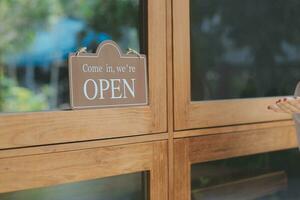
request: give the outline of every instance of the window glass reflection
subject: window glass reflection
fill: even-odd
[[[243,200],[247,199],[256,200],[277,200],[300,199],[300,193],[299,189],[300,179],[300,153],[298,149],[290,150],[270,153],[234,158],[192,165],[191,170],[191,189],[192,187],[191,196],[192,200]]]
[[[16,1],[2,0],[0,6],[0,112],[36,111],[54,109],[62,109],[69,108],[69,99],[67,59],[70,52],[74,52],[81,47],[86,46],[89,51],[95,52],[97,45],[104,40],[111,39],[117,42],[125,51],[128,47],[144,53],[145,45],[144,31],[145,23],[145,15],[144,11],[145,1],[135,0],[54,0],[14,0]]]
[[[300,79],[300,41],[299,37],[300,31],[300,2],[293,0],[190,0],[191,68],[191,101],[225,99],[278,96],[285,95],[292,95],[297,83]]]
[[[42,188],[0,194],[0,199],[3,200],[148,200],[148,172],[143,172],[141,173],[137,173],[99,179],[74,183]]]

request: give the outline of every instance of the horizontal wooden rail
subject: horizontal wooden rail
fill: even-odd
[[[297,140],[294,126],[286,126],[280,127],[253,130],[219,134],[185,138],[187,142],[189,150],[189,158],[191,163],[197,163],[229,158],[233,157],[242,156],[275,151],[289,149],[298,147]]]
[[[191,137],[203,135],[209,135],[227,133],[235,132],[248,131],[254,131],[259,129],[263,129],[279,127],[293,126],[295,125],[293,120],[284,120],[280,121],[276,121],[259,123],[246,124],[236,125],[217,127],[189,130],[181,131],[176,131],[174,134],[174,138],[178,138]]]

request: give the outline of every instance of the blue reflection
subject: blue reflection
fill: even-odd
[[[105,33],[97,33],[92,30],[88,28],[84,21],[68,18],[60,18],[56,23],[51,26],[49,30],[37,30],[35,34],[35,38],[31,44],[21,52],[5,56],[5,63],[11,65],[22,67],[31,67],[35,66],[44,67],[49,67],[53,63],[57,61],[66,60],[70,52],[74,52],[81,46],[90,46],[90,44],[94,42],[99,43],[105,40],[111,39],[111,36]],[[78,36],[81,31],[86,31],[85,37],[80,41],[78,43]]]

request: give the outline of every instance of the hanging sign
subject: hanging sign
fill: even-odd
[[[88,53],[79,51],[69,55],[69,74],[70,96],[70,102],[72,109],[96,108],[101,107],[113,107],[130,106],[145,105],[148,103],[147,98],[147,76],[146,57],[132,50],[126,54],[123,54],[119,46],[114,41],[105,41],[98,46],[96,53]]]

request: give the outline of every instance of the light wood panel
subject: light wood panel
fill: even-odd
[[[175,130],[181,130],[189,128],[187,124],[189,120],[189,115],[190,93],[190,44],[190,40],[189,33],[190,35],[189,12],[189,0],[181,1],[183,0],[173,0],[173,61],[174,93],[174,113],[177,113],[174,116]]]
[[[189,1],[175,0],[173,2],[173,47],[174,83],[174,112],[176,113],[175,118],[175,129],[180,130],[229,125],[263,122],[278,120],[290,119],[291,117],[286,114],[275,114],[267,110],[267,106],[274,103],[279,97],[267,98],[238,99],[232,100],[203,101],[195,102],[191,102],[191,92],[190,61],[190,29],[189,6]]]
[[[235,181],[206,188],[198,189],[193,191],[192,194],[195,200],[251,200],[264,197],[264,196],[271,195],[275,193],[286,189],[288,184],[287,181],[287,174],[283,171],[279,171],[245,179]]]
[[[66,151],[70,151],[88,149],[103,147],[112,146],[116,146],[121,145],[138,143],[156,141],[163,140],[167,140],[168,138],[168,134],[166,133],[161,133],[159,134],[155,134],[138,136],[132,137],[118,138],[102,140],[90,141],[72,143],[41,146],[29,147],[13,149],[0,150],[0,158],[18,157],[32,155],[44,154],[61,152]]]
[[[205,128],[201,129],[190,130],[180,131],[176,131],[174,135],[175,138],[180,138],[196,136],[204,135],[208,135],[226,133],[239,132],[244,131],[248,131],[255,130],[272,128],[279,127],[288,127],[293,126],[295,125],[294,121],[290,120],[285,120],[281,121],[275,121],[271,122],[257,123],[241,125],[226,126],[220,127]]]
[[[6,158],[0,159],[0,193],[22,190],[40,187],[44,187],[93,179],[144,171],[150,171],[150,190],[151,200],[167,200],[167,183],[168,178],[167,169],[168,165],[167,156],[167,141],[160,141],[158,142],[153,142],[129,145],[125,145],[109,147],[96,148],[81,150],[38,155],[26,156],[14,158]]]
[[[172,38],[173,34],[172,25],[172,0],[167,0],[167,96],[168,120],[167,125],[168,123],[168,155],[169,167],[168,171],[169,179],[169,186],[168,188],[169,200],[173,200],[174,198],[174,144],[174,124],[173,120],[174,116],[173,107],[173,75],[172,77],[173,71],[173,56],[172,52],[173,48],[173,42]]]
[[[153,143],[152,148],[153,148],[152,159],[152,167],[150,173],[150,200],[154,199],[155,200],[167,200],[168,198],[168,144],[166,140],[165,142]]]
[[[261,153],[287,149],[293,148],[297,148],[297,141],[294,126],[288,127],[280,127],[264,129],[245,131],[224,134],[220,134],[205,136],[187,138],[189,145],[189,157],[191,162],[194,163],[210,161],[221,159],[225,159],[233,157],[242,156]]]
[[[148,2],[148,56],[149,96],[149,105],[140,107],[99,109],[89,110],[65,111],[59,111],[13,114],[4,114],[0,115],[0,149],[49,144],[79,141],[99,139],[149,134],[154,133],[167,132],[166,86],[166,7],[166,0],[152,0]]]
[[[186,125],[190,128],[201,127],[207,127],[222,126],[239,124],[254,123],[271,121],[278,120],[284,120],[291,119],[291,116],[288,114],[275,113],[267,109],[268,105],[275,104],[273,103],[281,97],[274,97],[272,98],[259,98],[245,99],[227,100],[211,101],[195,102],[189,103],[188,107],[189,113],[188,120]]]
[[[174,200],[190,200],[191,186],[190,176],[191,172],[191,168],[189,158],[189,152],[188,141],[185,139],[178,139],[174,140],[174,196],[173,194]]]

